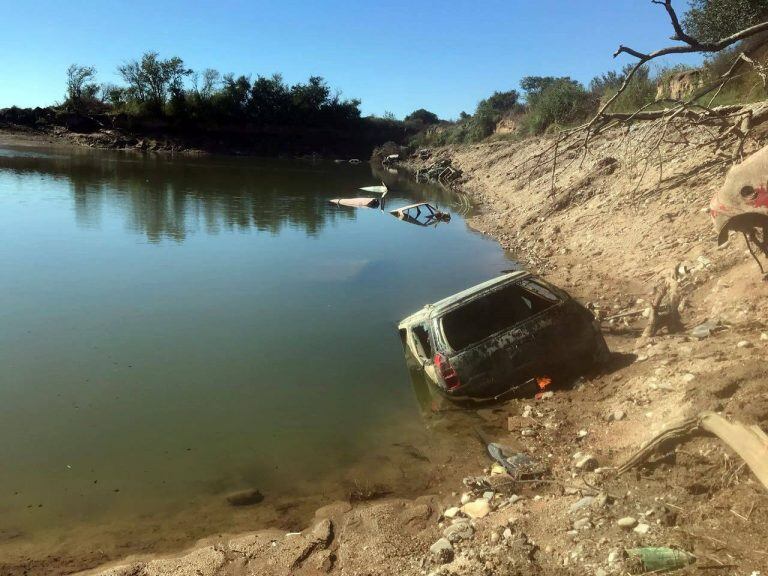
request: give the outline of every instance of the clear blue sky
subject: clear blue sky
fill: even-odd
[[[472,111],[477,101],[495,91],[517,88],[521,77],[528,75],[567,75],[586,83],[597,74],[633,60],[625,55],[614,60],[611,55],[620,42],[644,51],[669,44],[670,27],[663,8],[646,0],[452,0],[448,1],[390,0],[344,2],[337,0],[216,0],[0,0],[3,24],[0,36],[0,107],[46,105],[62,99],[66,67],[72,63],[96,66],[101,82],[119,82],[115,66],[152,49],[164,57],[179,55],[191,69],[215,68],[221,71],[255,75],[281,72],[289,83],[305,80],[310,75],[322,75],[346,97],[361,98],[363,114],[382,114],[388,110],[400,117],[423,106],[446,118],[456,118],[461,110]],[[688,2],[677,0],[678,10],[683,11]]]

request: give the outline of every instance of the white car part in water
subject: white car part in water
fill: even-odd
[[[373,193],[377,193],[385,195],[388,191],[388,187],[383,183],[379,186],[371,186],[361,187],[360,190]]]

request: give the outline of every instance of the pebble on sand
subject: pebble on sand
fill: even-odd
[[[481,498],[472,502],[470,502],[462,506],[461,511],[471,518],[482,518],[486,516],[490,513],[490,506],[487,500]]]
[[[450,519],[454,518],[459,514],[460,510],[459,508],[454,506],[449,508],[444,511],[443,516]]]
[[[634,531],[635,532],[641,535],[644,535],[648,533],[650,529],[650,525],[642,523],[640,523],[635,526]]]
[[[633,528],[637,525],[637,521],[634,517],[628,516],[622,518],[617,521],[617,525],[622,528],[627,529]]]

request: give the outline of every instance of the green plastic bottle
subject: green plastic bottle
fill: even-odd
[[[630,559],[637,559],[642,566],[643,572],[660,572],[680,569],[691,563],[695,562],[695,556],[682,550],[675,549],[664,547],[644,547],[640,548],[627,549],[626,551]]]

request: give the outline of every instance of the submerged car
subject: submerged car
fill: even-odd
[[[398,328],[412,366],[420,368],[439,389],[454,399],[492,399],[537,383],[541,387],[553,379],[559,380],[584,372],[607,359],[609,352],[598,323],[590,311],[573,299],[564,291],[524,271],[517,271],[500,276],[427,306],[401,321]]]

